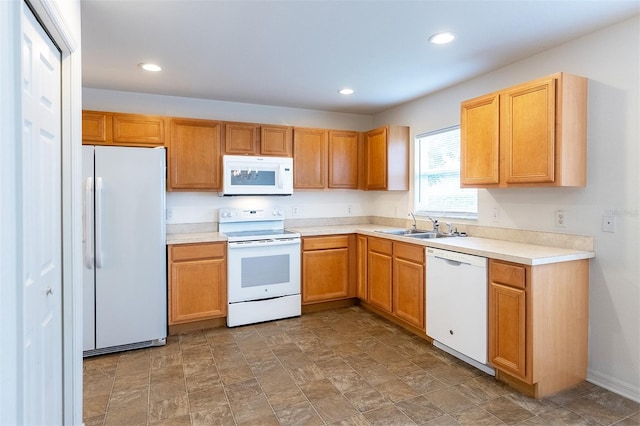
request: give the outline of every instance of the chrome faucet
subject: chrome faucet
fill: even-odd
[[[437,233],[439,230],[439,225],[438,220],[434,219],[430,217],[426,217],[432,222],[433,226],[433,231]]]
[[[413,219],[413,223],[412,227],[414,231],[417,230],[417,225],[415,216],[413,212],[408,213],[411,215]]]

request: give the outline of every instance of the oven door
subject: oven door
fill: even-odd
[[[300,294],[300,238],[293,239],[243,242],[228,242],[228,299],[229,303],[266,299],[289,295]]]

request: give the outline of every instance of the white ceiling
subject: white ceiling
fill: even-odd
[[[330,111],[373,114],[501,67],[640,13],[640,2],[636,0],[473,0],[469,1],[445,0],[436,1],[274,0],[82,0],[83,87],[87,87]],[[426,41],[431,34],[445,30],[456,32],[457,40],[446,46],[431,45]],[[156,62],[164,68],[160,73],[144,72],[136,66],[142,62]],[[356,91],[348,98],[336,92],[346,85]]]

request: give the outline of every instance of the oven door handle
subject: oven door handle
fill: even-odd
[[[236,249],[240,249],[258,247],[271,247],[275,246],[296,245],[300,245],[300,238],[291,238],[293,239],[273,240],[252,241],[244,242],[229,242],[228,245],[229,250]]]

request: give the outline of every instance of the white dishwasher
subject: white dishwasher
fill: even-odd
[[[488,351],[488,293],[487,258],[429,247],[426,250],[427,259],[426,274],[426,334],[434,340],[433,345],[494,376],[494,370],[487,365]]]

